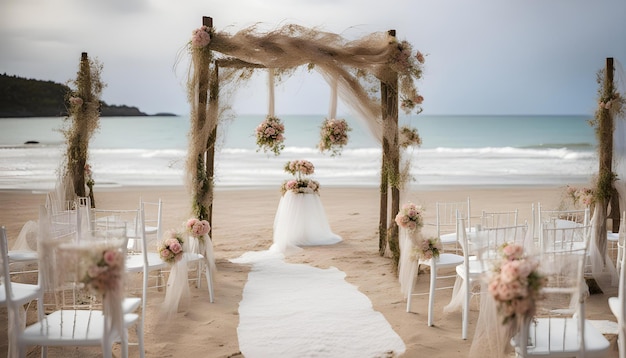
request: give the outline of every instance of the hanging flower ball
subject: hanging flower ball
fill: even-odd
[[[279,155],[281,150],[284,149],[284,126],[279,118],[270,116],[268,116],[264,121],[257,126],[256,131],[256,142],[259,149],[263,149],[265,152],[272,151],[275,155]]]
[[[321,140],[318,146],[321,152],[330,151],[332,152],[331,156],[340,155],[342,147],[348,143],[348,132],[352,130],[344,119],[325,119],[321,127]]]

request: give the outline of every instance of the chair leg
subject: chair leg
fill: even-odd
[[[465,277],[463,282],[463,286],[462,290],[464,291],[464,295],[462,319],[462,339],[465,340],[467,339],[468,333],[469,307],[470,299],[469,282],[469,278]]]
[[[128,339],[129,340],[128,330],[126,327],[123,331],[123,334],[121,340],[121,356],[124,358],[128,357],[129,347],[128,349],[129,345]]]
[[[215,302],[214,301],[213,280],[213,277],[210,265],[209,264],[205,264],[203,263],[205,269],[205,273],[207,282],[210,300],[211,303]]]
[[[430,261],[432,261],[430,276],[430,289],[429,293],[428,312],[428,327],[433,326],[434,304],[436,288],[436,280],[437,272],[436,263],[434,259]]]
[[[406,312],[410,312],[411,308],[411,304],[413,292],[413,288],[416,277],[416,273],[418,266],[418,265],[415,261],[411,263],[410,275],[411,279],[409,283],[409,285],[407,293],[407,301]]]
[[[136,325],[136,333],[138,342],[138,346],[140,358],[145,358],[144,340],[143,325],[138,322]],[[142,314],[143,316],[143,311]]]

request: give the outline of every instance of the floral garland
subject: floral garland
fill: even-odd
[[[498,312],[502,318],[502,324],[508,326],[509,334],[514,335],[522,325],[524,320],[532,317],[536,309],[536,300],[541,297],[540,290],[545,285],[546,279],[538,271],[539,261],[526,256],[522,246],[510,243],[506,243],[499,248],[501,259],[495,266],[488,287],[490,293],[496,301]]]
[[[312,193],[319,194],[320,185],[318,181],[311,179],[292,179],[290,180],[286,180],[282,183],[281,188],[281,192],[283,196],[287,191],[291,191],[295,193]]]
[[[406,126],[402,126],[399,131],[399,144],[401,148],[405,149],[411,146],[415,146],[417,147],[421,146],[422,142],[421,138],[418,133],[417,129]]]
[[[165,238],[159,245],[158,251],[162,260],[170,264],[172,264],[182,259],[183,253],[183,240],[182,236],[179,232],[172,230],[165,233],[166,240]]]
[[[395,218],[395,222],[400,226],[410,231],[415,231],[423,226],[423,215],[424,209],[420,206],[410,202],[403,206]]]
[[[258,125],[255,131],[256,133],[256,140],[257,146],[265,152],[270,151],[278,156],[284,148],[284,126],[279,118],[271,116],[268,116],[263,122]]]
[[[94,263],[88,267],[86,272],[81,282],[85,284],[91,291],[104,296],[109,292],[114,292],[119,290],[122,277],[124,273],[124,255],[120,250],[114,249],[108,249],[103,251],[96,259]]]
[[[413,79],[419,79],[422,75],[422,66],[425,61],[425,57],[420,51],[416,51],[414,55],[411,44],[406,41],[397,42],[397,49],[390,60],[390,66],[392,70],[398,73],[399,79],[399,87],[401,95],[401,100],[400,104],[403,111],[408,114],[415,110],[417,114],[422,112],[421,104],[424,100],[423,96],[419,95],[415,86]]]
[[[320,133],[321,137],[320,143],[318,145],[320,152],[331,151],[331,156],[340,155],[342,149],[348,142],[348,133],[351,129],[345,119],[342,119],[326,118],[322,124]]]

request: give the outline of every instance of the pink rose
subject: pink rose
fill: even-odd
[[[176,255],[182,252],[182,246],[178,241],[174,243],[173,242],[170,246],[169,244],[169,249]]]
[[[160,251],[160,256],[164,259],[168,259],[171,255],[172,254],[170,250],[166,249],[164,249]]]
[[[104,252],[103,257],[104,260],[107,265],[112,266],[118,264],[118,256],[119,256],[116,251],[112,250],[108,250]]]
[[[507,245],[503,247],[503,255],[509,260],[515,260],[519,259],[524,256],[523,255],[523,250],[524,250],[522,246],[515,244],[507,244]]]

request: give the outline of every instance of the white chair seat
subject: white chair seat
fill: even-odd
[[[12,262],[34,262],[38,260],[38,254],[36,251],[24,250],[10,250],[8,253],[9,261]]]
[[[143,255],[139,254],[128,255],[126,262],[126,272],[141,272],[144,270],[144,266]],[[168,268],[168,264],[162,260],[158,253],[154,252],[148,252],[147,254],[149,271],[153,270],[164,269]]]
[[[614,242],[618,242],[619,240],[619,233],[614,233],[609,231],[608,233],[607,231],[607,241]]]
[[[130,313],[134,312],[140,307],[142,302],[141,298],[137,297],[125,297],[122,303],[122,309],[124,313]]]
[[[437,269],[449,267],[454,267],[459,264],[463,262],[463,257],[459,255],[447,253],[441,253],[437,261],[436,260],[436,265]],[[420,260],[420,264],[428,265],[428,266],[432,267],[433,261],[432,263],[433,258],[429,260]]]
[[[20,305],[25,304],[29,302],[38,298],[40,290],[40,286],[36,285],[12,282],[11,287],[13,295],[13,301],[19,303]],[[0,305],[6,304],[6,291],[3,285],[4,284],[0,284]]]
[[[621,309],[619,301],[619,297],[609,297],[608,301],[609,307],[611,311],[615,317],[619,317],[621,314]]]
[[[484,271],[482,263],[474,257],[471,257],[469,261],[469,274],[470,280],[474,280],[478,278]],[[461,264],[456,267],[457,274],[463,278],[468,277],[465,273],[465,266]]]
[[[81,346],[98,346],[102,340],[104,323],[104,316],[100,310],[59,310],[49,314],[42,320],[27,327],[20,336],[20,342],[25,345],[64,346],[64,345]],[[136,313],[124,314],[124,324],[127,328],[135,324],[139,317]],[[119,341],[121,337],[111,337],[113,341]],[[81,339],[76,340],[77,337]]]
[[[579,349],[577,320],[572,318],[536,318],[536,326],[533,322],[530,325],[529,337],[534,337],[535,341],[533,345],[529,345],[527,349],[529,356],[534,356],[547,355],[551,351],[558,351],[561,357],[572,356],[576,355]],[[585,321],[584,333],[585,357],[606,357],[611,343],[591,324],[587,321]],[[551,342],[547,341],[551,336]]]

